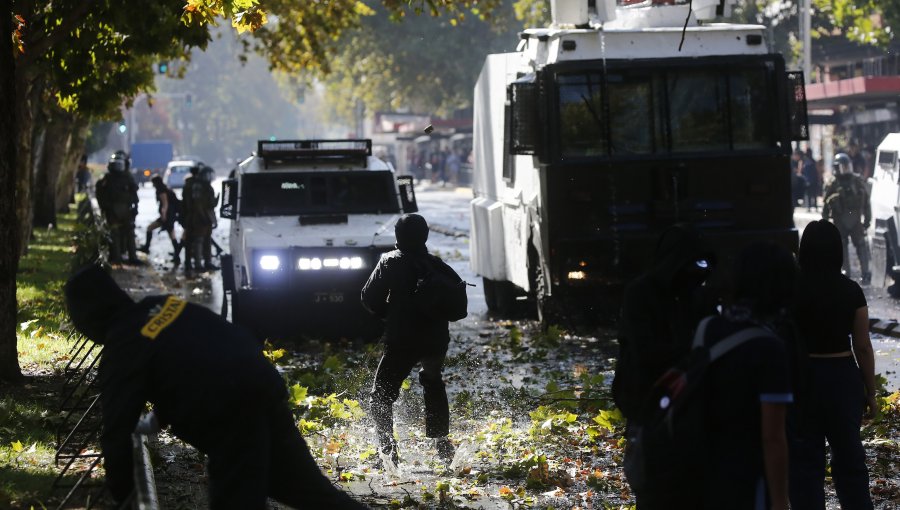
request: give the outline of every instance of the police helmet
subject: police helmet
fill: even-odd
[[[199,177],[203,180],[207,182],[212,182],[215,174],[215,170],[211,167],[206,165],[201,165],[199,171]]]
[[[108,162],[107,169],[114,172],[121,172],[126,170],[127,166],[126,159],[123,151],[118,151],[111,155]]]
[[[835,175],[845,175],[853,173],[853,164],[851,158],[847,154],[843,153],[839,153],[834,156],[832,164],[834,171]]]

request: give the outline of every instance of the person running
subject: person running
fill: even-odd
[[[370,400],[380,450],[384,458],[396,465],[399,461],[398,447],[393,434],[393,403],[398,399],[401,386],[415,365],[421,363],[422,367],[417,376],[424,389],[426,437],[434,439],[439,458],[448,464],[452,461],[455,448],[447,437],[449,430],[449,406],[442,371],[450,339],[447,320],[439,320],[420,312],[415,302],[414,292],[419,274],[418,266],[427,265],[457,281],[461,280],[456,272],[439,258],[427,252],[428,225],[422,215],[408,214],[400,218],[395,227],[397,249],[383,255],[361,291],[361,302],[370,312],[386,321],[385,349],[377,369]]]
[[[180,254],[181,246],[176,238],[174,230],[175,224],[179,217],[180,209],[180,201],[173,191],[164,184],[162,177],[158,175],[154,175],[150,180],[155,189],[159,213],[159,217],[155,220],[147,227],[145,243],[137,250],[148,253],[153,234],[156,229],[164,230],[168,235],[170,239],[174,250],[173,261],[176,264],[180,262]]]

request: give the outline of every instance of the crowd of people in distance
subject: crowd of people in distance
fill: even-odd
[[[97,202],[110,233],[108,248],[110,263],[139,265],[144,263],[137,256],[138,251],[148,253],[154,232],[158,230],[167,233],[173,246],[172,259],[175,265],[181,264],[181,250],[185,251],[184,272],[191,276],[195,270],[209,271],[220,269],[212,262],[212,248],[214,244],[221,251],[212,239],[212,231],[217,227],[217,217],[215,211],[217,197],[211,183],[215,176],[214,169],[202,163],[190,169],[191,176],[185,179],[181,199],[164,182],[162,176],[156,174],[150,179],[155,191],[159,215],[146,229],[144,245],[137,247],[135,239],[135,220],[138,210],[138,186],[130,172],[128,155],[123,151],[118,151],[110,157],[107,166],[107,173],[96,182],[95,189]],[[80,192],[86,190],[90,183],[90,175],[86,167],[86,158],[82,158],[82,162],[76,174],[77,187]],[[182,225],[184,231],[180,240],[176,238],[175,228],[176,222]]]

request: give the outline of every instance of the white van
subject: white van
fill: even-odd
[[[394,225],[401,214],[418,211],[410,177],[396,177],[392,165],[372,155],[371,139],[353,140],[300,140],[258,141],[258,151],[235,169],[233,178],[223,182],[221,216],[231,219],[230,254],[222,257],[223,288],[231,297],[232,322],[244,325],[261,337],[276,335],[282,337],[315,336],[371,339],[381,334],[382,323],[364,309],[360,301],[360,290],[382,254],[395,248]]]
[[[872,236],[872,259],[871,264],[873,276],[872,285],[880,287],[892,282],[887,279],[900,280],[900,230],[900,165],[898,165],[898,154],[900,154],[900,133],[889,133],[877,147],[876,160],[872,181],[871,202],[874,229]],[[900,289],[895,289],[893,284],[889,290],[892,296],[900,298]]]

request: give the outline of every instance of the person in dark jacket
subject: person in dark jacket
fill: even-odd
[[[676,362],[688,353],[696,326],[701,318],[714,312],[714,308],[706,304],[701,288],[711,273],[715,262],[713,255],[706,247],[699,233],[689,225],[677,224],[664,231],[657,242],[654,266],[625,287],[619,335],[619,352],[612,389],[615,402],[626,418],[626,428],[633,431],[643,423],[642,410],[654,383]],[[648,473],[654,480],[651,491],[635,491],[638,509],[668,508],[674,496],[683,502],[690,484],[677,476],[690,471],[684,469],[665,473]],[[626,457],[632,454],[631,448],[626,448]],[[673,466],[653,466],[664,470]]]
[[[397,445],[393,435],[393,404],[398,398],[401,385],[416,364],[421,363],[419,379],[424,391],[426,436],[434,439],[439,457],[448,464],[452,460],[455,449],[447,437],[449,430],[449,406],[445,387],[442,377],[442,369],[449,343],[448,321],[432,319],[417,309],[413,294],[423,266],[427,265],[460,281],[458,274],[439,258],[428,253],[426,245],[429,229],[424,218],[416,213],[400,217],[395,227],[396,249],[383,255],[361,291],[362,304],[371,312],[386,322],[384,353],[379,363],[370,397],[371,411],[375,422],[379,445],[383,457],[397,464],[399,460]]]
[[[138,197],[137,193],[138,187],[130,173],[127,155],[122,151],[118,151],[110,157],[107,167],[108,172],[96,183],[96,196],[98,204],[109,228],[111,237],[110,248],[110,263],[122,263],[124,255],[128,255],[127,263],[136,265],[141,263],[136,254],[136,246],[134,228],[134,219],[137,214]]]
[[[267,496],[296,508],[362,509],[366,508],[333,486],[318,468],[296,426],[288,406],[285,381],[263,355],[261,346],[250,334],[203,307],[186,302],[174,296],[152,296],[135,303],[100,266],[90,266],[76,273],[65,285],[64,293],[73,326],[88,338],[105,346],[97,375],[101,391],[102,425],[101,443],[108,487],[117,503],[127,501],[133,489],[131,436],[148,401],[153,404],[153,413],[161,425],[170,425],[174,434],[208,456],[210,509],[265,509]]]
[[[156,229],[161,229],[167,233],[172,243],[174,255],[173,260],[176,264],[180,262],[180,258],[179,254],[181,247],[175,235],[174,227],[179,213],[179,201],[174,193],[163,181],[162,177],[158,175],[154,175],[150,180],[155,189],[156,198],[158,205],[159,217],[150,224],[146,230],[146,242],[137,250],[145,253],[149,253],[149,249],[153,234]]]
[[[216,222],[214,209],[216,197],[210,181],[203,177],[205,167],[203,163],[190,168],[191,175],[185,179],[182,195],[182,223],[184,230],[182,241],[186,253],[184,270],[187,274],[191,274],[193,270],[214,270],[220,269],[211,262],[211,251],[204,249],[205,241],[211,238],[211,234]]]

